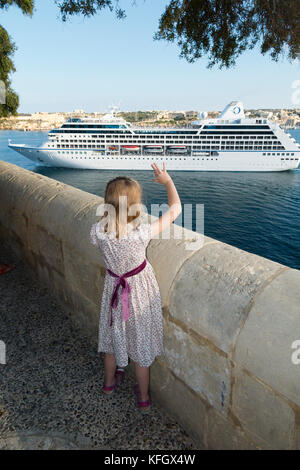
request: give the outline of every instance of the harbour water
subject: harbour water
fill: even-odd
[[[229,172],[170,172],[178,189],[183,204],[204,204],[204,233],[208,236],[296,269],[300,269],[300,169],[291,171],[259,173]],[[58,168],[48,168],[36,165],[7,147],[9,138],[15,143],[38,145],[47,139],[47,132],[34,132],[0,131],[0,159],[97,195],[103,196],[106,183],[110,179],[123,173],[119,171],[81,170]],[[143,201],[149,211],[152,204],[168,203],[163,186],[152,182],[153,172],[149,165],[149,171],[136,171],[126,172],[127,175],[138,180],[143,188]],[[290,130],[291,135],[300,143],[300,130]]]

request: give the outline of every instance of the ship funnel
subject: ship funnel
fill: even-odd
[[[230,120],[239,119],[244,119],[245,117],[243,103],[240,101],[231,101],[233,102],[229,103],[218,117],[218,119]]]

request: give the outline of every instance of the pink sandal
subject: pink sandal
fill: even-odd
[[[143,413],[144,413],[148,412],[151,408],[151,400],[150,391],[148,392],[149,394],[149,399],[145,401],[140,401],[139,398],[140,393],[138,384],[136,383],[134,386],[134,392],[136,396],[138,406]]]
[[[116,371],[115,376],[115,380],[113,385],[112,386],[108,386],[104,385],[103,387],[103,391],[105,395],[111,395],[115,390],[120,383],[123,382],[125,374],[124,370],[119,368]]]
[[[13,269],[14,269],[15,266],[12,264],[7,265],[2,263],[0,263],[0,275],[1,275]]]

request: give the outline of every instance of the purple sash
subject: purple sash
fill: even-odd
[[[126,280],[126,278],[133,276],[141,272],[145,267],[147,263],[146,258],[141,265],[130,271],[126,273],[121,276],[119,276],[108,269],[107,268],[107,272],[112,276],[116,278],[114,289],[111,300],[110,309],[110,325],[111,327],[113,322],[112,313],[112,309],[116,308],[118,304],[118,290],[121,285],[122,289],[121,296],[122,308],[123,320],[126,322],[130,316],[129,303],[130,286]]]

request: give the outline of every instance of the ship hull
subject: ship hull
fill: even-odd
[[[220,151],[218,156],[198,156],[177,154],[175,155],[162,155],[136,154],[122,154],[114,152],[113,154],[105,154],[98,151],[86,150],[80,152],[64,150],[63,152],[55,149],[29,147],[22,145],[15,145],[11,144],[9,147],[39,165],[54,167],[81,169],[114,170],[151,170],[151,163],[154,161],[158,163],[165,161],[168,171],[226,171],[267,172],[292,170],[298,168],[300,151],[294,151],[296,159],[282,159],[279,151],[277,156],[272,156],[272,161],[269,155],[264,155],[260,152],[250,151],[240,152]]]

